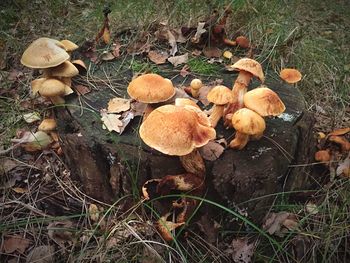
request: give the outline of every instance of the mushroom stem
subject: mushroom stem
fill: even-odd
[[[204,176],[206,172],[204,161],[200,154],[198,150],[195,149],[190,153],[186,155],[182,156],[180,156],[180,160],[184,168],[188,173],[192,173],[196,175],[198,175],[204,178]]]
[[[244,133],[241,133],[237,131],[235,135],[235,138],[230,142],[229,147],[231,148],[240,150],[244,148],[248,142],[249,140],[249,135]]]
[[[215,128],[220,119],[223,115],[224,111],[224,105],[214,105],[212,109],[212,112],[209,117],[210,122],[212,127]]]
[[[262,138],[263,134],[264,133],[259,133],[261,134],[250,135],[250,138],[248,139],[253,140],[260,140]]]
[[[229,113],[234,113],[238,110],[244,107],[244,103],[243,101],[244,95],[247,91],[247,88],[253,75],[251,73],[244,71],[240,71],[238,75],[237,79],[236,79],[232,89],[235,100],[233,103],[229,103],[224,111],[224,115],[231,114]],[[224,126],[225,124],[226,128],[227,126],[231,126],[231,123],[225,120]]]
[[[56,105],[60,104],[64,104],[65,102],[64,98],[63,98],[60,96],[52,96],[54,97],[49,97],[52,103]]]
[[[144,122],[152,111],[154,110],[154,106],[153,108],[150,104],[147,104],[145,109],[144,112],[143,118],[142,122]]]

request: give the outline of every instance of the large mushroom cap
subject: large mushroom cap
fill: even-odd
[[[175,89],[171,81],[157,74],[149,73],[151,74],[145,74],[138,77],[132,80],[128,86],[127,91],[131,98],[144,103],[157,103],[165,101],[171,98],[175,93]]]
[[[47,69],[45,69],[47,72],[49,76],[66,77],[72,77],[78,75],[79,73],[78,69],[74,66],[74,64],[67,60],[68,61],[65,61],[59,65],[58,66]]]
[[[248,58],[242,58],[232,65],[231,67],[236,70],[242,70],[250,73],[256,77],[262,82],[264,82],[265,77],[260,63],[252,59]]]
[[[255,112],[251,110],[246,108],[242,108],[237,111],[233,114],[232,120],[232,124],[236,131],[246,134],[250,135],[261,134],[263,133],[266,127],[264,119],[258,114]]]
[[[165,105],[153,110],[139,128],[140,136],[147,145],[165,154],[181,156],[191,153],[195,148],[203,146],[216,137],[215,129],[210,126],[210,122],[206,115],[200,110],[191,106],[185,106]]]
[[[224,105],[228,103],[232,103],[234,101],[234,97],[232,91],[228,88],[227,87],[222,85],[218,85],[211,89],[207,95],[207,97],[208,101],[213,103],[217,105]]]
[[[244,103],[245,107],[250,109],[256,112],[263,117],[268,116],[277,116],[285,111],[285,106],[277,94],[273,91],[265,86],[261,86],[248,92],[244,96]]]
[[[42,68],[54,67],[60,64],[69,59],[69,55],[66,51],[62,43],[56,40],[44,37],[36,40],[32,43],[29,46],[24,52],[21,59],[21,63],[25,66],[32,68]]]

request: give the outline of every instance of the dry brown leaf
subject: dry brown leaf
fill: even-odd
[[[118,97],[111,99],[108,103],[108,107],[107,112],[110,113],[118,113],[129,110],[130,108],[130,99],[116,98]]]
[[[173,56],[177,53],[178,49],[175,37],[171,31],[169,29],[167,32],[168,36],[168,40],[170,47],[171,45],[170,55]]]
[[[65,220],[67,221],[58,221],[50,223],[47,228],[48,230],[48,236],[59,245],[63,248],[65,248],[65,243],[71,244],[72,243],[73,235],[73,230],[72,228],[73,224],[71,221]]]
[[[199,56],[203,53],[201,52],[203,51],[196,49],[194,51],[193,50],[191,54],[194,56]]]
[[[5,174],[12,170],[13,169],[18,166],[18,162],[9,158],[2,158],[4,159],[0,159],[0,175]]]
[[[208,30],[204,29],[205,25],[205,22],[199,22],[197,26],[196,32],[194,36],[193,38],[192,36],[191,42],[195,43],[199,43],[200,41],[201,35],[207,31]]]
[[[214,161],[218,159],[221,156],[225,149],[221,144],[214,141],[209,141],[207,144],[200,148],[199,149],[201,155],[205,160]]]
[[[22,194],[28,192],[28,189],[19,187],[16,187],[12,188],[13,191],[17,193]]]
[[[31,123],[41,120],[40,114],[37,112],[32,112],[24,114],[23,113],[23,118],[27,123]]]
[[[189,66],[188,65],[184,65],[182,69],[180,71],[180,75],[183,77],[185,77],[191,73],[187,70],[189,70]]]
[[[209,92],[214,86],[209,85],[211,86],[204,85],[204,87],[203,85],[199,91],[198,99],[204,106],[208,106],[210,103],[207,99],[207,95]]]
[[[245,238],[241,238],[233,239],[231,244],[232,250],[233,248],[232,257],[233,261],[238,263],[248,263],[252,262],[253,255],[255,250],[255,243],[253,243],[249,244],[248,239],[249,238],[243,237]]]
[[[287,229],[290,230],[296,230],[298,225],[298,221],[295,214],[290,213],[286,212],[280,212],[278,213],[270,213],[263,224],[263,228],[271,235],[283,236],[287,231]]]
[[[33,248],[28,255],[26,259],[26,263],[32,263],[30,262],[41,263],[53,263],[54,261],[54,257],[55,250],[54,246],[39,246],[34,248]]]
[[[215,47],[206,47],[205,49],[204,47],[203,54],[206,56],[204,57],[211,58],[220,58],[222,54],[222,52],[219,48]]]
[[[22,254],[23,254],[30,244],[31,242],[30,240],[22,237],[18,235],[13,235],[15,236],[6,236],[4,241],[3,244],[2,248],[4,252],[10,254],[16,251],[17,251]]]
[[[75,85],[74,87],[78,94],[80,95],[84,95],[91,92],[91,89],[88,87],[83,85],[77,84],[79,85]]]
[[[118,58],[120,56],[120,52],[121,44],[118,42],[115,43],[114,42],[112,46],[113,50],[112,48],[112,53],[115,58]]]
[[[127,126],[130,122],[135,116],[133,111],[129,111],[125,113],[121,116],[123,117],[122,120],[123,125],[120,128],[120,134],[122,134]]]
[[[347,157],[343,160],[338,163],[338,166],[336,170],[336,174],[339,176],[343,176],[349,178],[350,178],[350,152]]]
[[[189,58],[188,55],[188,53],[185,53],[185,54],[177,56],[169,57],[168,60],[170,63],[174,65],[174,67],[175,67],[181,64],[187,63]]]
[[[105,51],[100,55],[100,59],[104,61],[109,61],[115,59],[115,56],[111,53],[113,52],[108,51]]]
[[[133,113],[135,117],[138,116],[143,116],[145,110],[147,106],[147,104],[141,102],[135,101],[134,100],[131,104],[131,108]]]
[[[33,133],[29,131],[25,131],[20,139],[13,139],[10,141],[17,143],[21,144],[21,145],[25,150],[29,152],[38,151],[47,148],[48,146],[52,141],[51,137],[44,132],[42,131],[37,131],[37,132],[33,134]]]
[[[111,113],[107,113],[107,111],[105,110],[101,110],[101,120],[103,123],[102,127],[103,129],[107,129],[109,131],[115,131],[119,133],[120,131],[120,127],[124,126],[123,125],[122,121],[118,118],[122,117],[119,115]]]
[[[162,51],[158,51],[152,50],[148,52],[148,58],[153,62],[158,65],[158,64],[162,64],[166,63],[167,60],[169,56],[167,53],[167,52]]]

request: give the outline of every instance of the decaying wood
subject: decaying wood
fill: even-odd
[[[206,185],[210,189],[209,194],[206,198],[219,201],[232,208],[246,209],[249,216],[261,218],[271,205],[277,193],[283,190],[290,191],[308,189],[310,166],[292,166],[296,164],[307,164],[313,156],[313,144],[312,129],[314,121],[312,115],[306,111],[305,102],[302,95],[298,89],[274,80],[266,85],[279,94],[286,106],[286,112],[279,118],[267,119],[267,128],[262,139],[249,142],[245,149],[241,150],[226,149],[221,157],[214,161],[206,161]],[[83,106],[93,108],[95,112],[80,108],[80,101],[73,95],[67,101],[70,106],[57,109],[56,114],[62,147],[66,160],[76,179],[80,181],[85,193],[97,199],[110,203],[117,198],[131,193],[133,189],[140,189],[146,180],[171,175],[180,174],[185,172],[178,157],[164,155],[148,147],[140,139],[137,133],[141,118],[135,117],[121,136],[114,132],[110,133],[102,129],[102,124],[99,118],[98,110],[105,108],[110,98],[115,97],[109,89],[102,89],[85,95],[83,101],[88,102]],[[225,129],[221,120],[216,128],[218,137],[222,137],[230,141],[234,131]],[[223,74],[224,84],[230,87],[236,75],[230,74]],[[258,86],[253,82],[252,87]]]

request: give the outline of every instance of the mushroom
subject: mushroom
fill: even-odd
[[[190,88],[192,96],[192,97],[197,98],[198,98],[199,94],[199,91],[200,89],[203,85],[201,80],[199,79],[193,79],[190,84]]]
[[[194,174],[204,176],[205,172],[205,167],[204,162],[198,151],[196,149],[203,146],[216,137],[216,132],[214,128],[212,128],[208,117],[200,110],[191,106],[186,106],[164,105],[151,112],[145,121],[141,124],[139,132],[142,140],[149,146],[165,154],[171,155],[180,156],[180,160],[186,171]]]
[[[79,48],[80,47],[71,41],[66,39],[63,40],[60,41],[60,42],[64,47],[67,52],[71,52]]]
[[[66,51],[64,45],[60,42],[56,40],[44,37],[42,37],[32,42],[24,52],[21,58],[21,63],[25,66],[32,68],[36,68],[41,69],[58,66],[65,61],[69,59],[69,55]]]
[[[257,77],[261,82],[264,82],[264,74],[261,65],[256,61],[252,59],[248,58],[242,58],[230,67],[234,69],[239,71],[237,78],[234,83],[233,88],[233,94],[236,100],[232,103],[229,103],[224,112],[225,115],[236,112],[239,109],[243,107],[243,95],[247,92],[247,88],[250,82],[253,77]],[[225,123],[226,125],[230,125],[229,123]]]
[[[192,106],[197,108],[200,109],[200,108],[196,103],[196,102],[190,99],[186,98],[176,98],[175,101],[175,105],[178,106]]]
[[[171,213],[169,213],[171,212],[167,213],[158,219],[157,224],[156,222],[156,227],[159,232],[164,239],[165,241],[169,242],[173,240],[173,235],[170,233],[174,230],[180,226],[184,225],[185,223],[186,222],[176,223],[167,220]]]
[[[283,113],[286,109],[284,104],[276,93],[270,89],[263,85],[259,86],[259,87],[247,92],[244,96],[243,100],[244,102],[244,106],[254,111],[263,117],[270,116],[277,116]]]
[[[215,128],[218,122],[223,115],[225,105],[234,101],[234,99],[232,91],[228,88],[222,85],[218,85],[211,89],[207,95],[207,97],[208,101],[213,103],[214,105],[212,108],[212,112],[209,117],[212,127],[214,127]]]
[[[62,104],[66,101],[60,96],[64,96],[66,93],[70,88],[61,81],[55,78],[47,78],[42,83],[40,87],[39,88],[39,92],[41,96],[47,97],[55,104]]]
[[[146,107],[144,116],[144,120],[146,119],[148,114],[154,109],[150,104],[154,104],[166,101],[172,97],[173,97],[175,93],[175,89],[172,83],[169,79],[166,79],[157,74],[151,73],[149,74],[145,74],[138,77],[132,80],[129,84],[127,90],[128,93],[131,98],[144,103],[147,103],[147,107]]]
[[[43,120],[38,127],[38,130],[41,131],[47,132],[50,131],[54,130],[56,128],[57,124],[55,120],[56,119],[49,118],[47,118]]]
[[[298,70],[291,68],[285,68],[280,71],[280,75],[281,79],[282,79],[288,83],[290,83],[292,84],[297,82],[301,80],[302,76],[302,75]]]
[[[59,65],[55,67],[53,67],[47,68],[43,70],[45,76],[63,77],[70,78],[79,74],[79,72],[77,68],[71,62],[67,60],[68,61],[65,61]]]
[[[234,149],[239,149],[239,150],[243,149],[249,140],[249,136],[261,136],[263,133],[266,127],[264,119],[260,115],[253,111],[249,109],[245,108],[241,108],[233,114],[232,120],[232,124],[236,131],[235,138],[230,142],[229,146]]]

